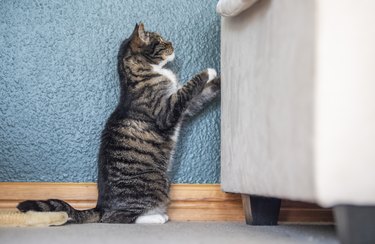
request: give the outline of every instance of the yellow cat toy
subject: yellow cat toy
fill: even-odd
[[[24,213],[19,211],[13,210],[15,211],[0,211],[0,227],[45,227],[55,225],[61,225],[65,224],[68,220],[68,216],[66,212],[39,212],[29,211]]]

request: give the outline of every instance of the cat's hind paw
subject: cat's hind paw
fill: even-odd
[[[168,220],[168,216],[165,214],[155,214],[153,215],[148,215],[140,216],[136,219],[135,223],[138,224],[163,224],[167,222]]]

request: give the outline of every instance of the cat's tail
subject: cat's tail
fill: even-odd
[[[55,199],[44,200],[46,201],[38,200],[30,200],[24,201],[18,204],[17,208],[22,212],[32,211],[43,212],[66,212],[69,218],[69,222],[74,223],[94,223],[99,222],[100,218],[100,211],[96,208],[85,210],[76,210],[70,205],[66,202],[61,200]]]

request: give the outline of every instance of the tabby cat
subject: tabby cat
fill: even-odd
[[[102,134],[98,170],[98,199],[97,206],[92,209],[79,211],[73,208],[67,203],[61,200],[52,199],[44,201],[36,201],[30,200],[22,202],[17,207],[23,212],[31,210],[36,211],[62,211],[67,212],[70,222],[75,223],[101,222],[106,223],[164,223],[168,221],[167,208],[169,200],[168,196],[170,184],[167,174],[170,166],[180,127],[186,119],[198,113],[203,107],[220,94],[220,78],[216,77],[216,70],[208,69],[196,75],[184,85],[180,86],[177,81],[175,74],[170,70],[163,68],[166,63],[174,59],[174,50],[171,42],[167,41],[157,33],[144,31],[144,25],[141,23],[136,25],[132,35],[122,43],[118,55],[118,72],[120,80],[121,93],[118,105],[108,119]]]

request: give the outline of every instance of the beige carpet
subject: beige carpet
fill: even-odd
[[[69,225],[64,226],[44,228],[0,228],[0,243],[9,244],[20,244],[24,243],[31,244],[39,244],[50,243],[57,244],[76,243],[89,244],[122,243],[120,244],[129,243],[136,244],[141,243],[150,244],[161,243],[165,244],[200,243],[214,244],[251,243],[275,243],[279,244],[284,243],[338,243],[333,226],[319,226],[283,225],[271,227],[264,227],[250,226],[239,223],[208,223],[186,222],[170,222],[164,225],[143,225],[97,224]]]

